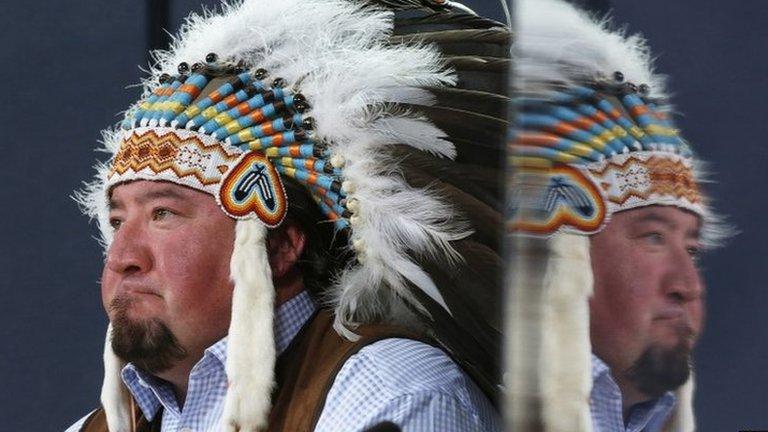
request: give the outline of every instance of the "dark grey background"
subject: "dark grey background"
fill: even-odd
[[[768,371],[768,326],[765,322],[768,293],[764,286],[768,276],[768,226],[765,222],[768,151],[764,137],[768,131],[768,60],[764,54],[768,44],[768,2],[757,0],[730,1],[710,0],[667,1],[663,0],[577,0],[603,11],[610,5],[617,22],[626,23],[629,31],[643,33],[657,57],[658,70],[669,75],[676,107],[684,115],[677,117],[677,123],[702,159],[710,162],[709,168],[717,182],[706,186],[716,208],[730,216],[730,221],[741,231],[725,248],[711,252],[702,259],[702,266],[708,289],[707,297],[708,313],[705,334],[698,347],[696,360],[697,388],[696,406],[699,429],[705,431],[768,430]]]
[[[612,1],[619,21],[631,23],[630,30],[642,30],[658,57],[658,69],[670,75],[677,107],[684,114],[677,122],[703,159],[710,161],[717,182],[707,186],[719,210],[730,215],[730,220],[742,231],[726,248],[709,254],[702,263],[708,287],[708,308],[707,327],[697,353],[697,414],[701,431],[768,430],[768,371],[768,340],[766,318],[768,294],[764,284],[768,279],[768,225],[765,221],[768,153],[766,142],[768,107],[768,61],[764,55],[768,44],[768,2],[757,0],[735,1],[700,0],[694,1]]]
[[[96,405],[102,376],[101,352],[106,322],[101,306],[98,281],[103,256],[95,240],[96,226],[88,224],[68,195],[92,174],[93,152],[101,128],[118,120],[118,113],[138,97],[137,88],[123,88],[138,81],[147,45],[147,2],[112,1],[108,2],[5,3],[1,14],[3,105],[0,110],[2,168],[0,192],[4,216],[0,221],[0,277],[3,282],[0,321],[3,347],[0,362],[0,430],[31,431],[61,431]],[[677,121],[703,158],[711,161],[719,182],[707,187],[718,205],[743,232],[726,249],[715,251],[702,260],[709,287],[708,328],[698,350],[698,417],[701,431],[724,431],[768,427],[764,410],[768,377],[763,366],[768,356],[764,315],[768,301],[762,282],[768,279],[766,255],[765,192],[768,152],[762,139],[766,134],[767,60],[764,54],[768,41],[768,4],[761,0],[613,1],[616,16],[633,30],[642,29],[659,56],[659,69],[673,76],[676,106],[687,115]],[[169,15],[173,31],[187,11],[199,8],[194,0],[173,0]],[[467,0],[478,12],[502,19],[501,7],[493,0]],[[608,5],[608,0],[592,0],[595,4]]]

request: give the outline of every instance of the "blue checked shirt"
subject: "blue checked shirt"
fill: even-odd
[[[593,354],[592,359],[592,375],[593,385],[590,397],[590,408],[594,430],[594,432],[651,432],[660,431],[675,404],[675,396],[671,393],[667,393],[658,399],[638,404],[633,407],[626,425],[624,423],[622,409],[622,396],[618,386],[611,375],[609,367],[601,360]]]
[[[412,340],[392,338],[379,341],[365,347],[348,359],[339,372],[330,390],[315,431],[320,432],[362,431],[384,421],[394,422],[407,432],[436,431],[444,432],[501,431],[501,422],[495,410],[481,391],[444,352],[437,348]],[[179,407],[170,385],[142,371],[130,364],[123,369],[122,378],[146,417],[151,420],[163,407],[162,432],[218,431],[226,388],[225,368],[227,339],[225,338],[209,348],[190,373],[187,396],[184,407]],[[278,307],[275,319],[275,342],[278,353],[283,352],[316,309],[308,294],[304,292]],[[87,416],[68,428],[65,432],[77,432],[84,422]]]

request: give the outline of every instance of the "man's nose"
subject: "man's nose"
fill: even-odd
[[[685,248],[676,252],[670,261],[666,284],[665,285],[666,295],[677,303],[686,303],[702,299],[703,293],[703,286],[698,267],[696,265],[695,260]]]
[[[150,269],[152,265],[152,259],[146,240],[146,233],[144,229],[138,221],[123,221],[118,229],[115,233],[107,254],[106,267],[111,271],[122,274],[144,273]]]

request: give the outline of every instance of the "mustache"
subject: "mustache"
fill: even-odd
[[[676,334],[680,337],[681,341],[687,340],[694,341],[698,338],[699,334],[692,326],[687,319],[682,320],[674,325],[674,330]]]
[[[124,314],[127,310],[136,300],[136,299],[129,295],[124,293],[120,293],[113,298],[110,302],[109,306],[109,310],[119,316]]]
[[[137,301],[135,294],[137,293],[154,295],[161,297],[158,293],[157,295],[153,289],[132,289],[130,290],[122,291],[116,294],[110,302],[108,306],[109,312],[125,312],[131,304]]]

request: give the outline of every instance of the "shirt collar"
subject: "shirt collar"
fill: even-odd
[[[317,308],[306,290],[302,292],[281,305],[277,310],[274,329],[276,349],[279,356],[284,351],[295,337],[303,326],[313,315]]]
[[[314,313],[317,308],[306,290],[302,292],[279,306],[276,312],[273,326],[274,330],[276,352],[279,356],[285,350],[304,325]],[[228,343],[228,337],[225,337],[207,349],[205,353],[209,353],[219,360],[223,366],[226,364],[226,355]]]
[[[593,354],[592,355],[592,360],[591,364],[592,372],[592,378],[593,382],[595,381],[603,375],[608,374],[611,378],[612,381],[614,379],[610,375],[610,368],[600,358]]]
[[[626,431],[635,430],[642,430],[651,425],[657,425],[660,427],[666,419],[676,403],[676,398],[672,392],[667,392],[659,398],[641,403],[634,406],[633,405]],[[598,392],[609,392],[619,397],[618,404],[613,405],[619,407],[619,412],[614,414],[621,415],[621,393],[608,365],[598,357],[592,354],[592,360],[591,364],[593,388],[592,389],[592,398]],[[593,419],[595,415],[602,416],[607,413],[593,413]],[[593,404],[593,408],[603,405]]]
[[[123,381],[133,395],[139,407],[147,419],[151,421],[161,405],[172,411],[178,411],[175,401],[175,396],[171,387],[168,383],[148,373],[129,363],[122,370],[121,375]],[[278,307],[275,314],[274,324],[275,346],[278,355],[282,353],[296,336],[305,323],[312,317],[317,308],[307,291],[303,291]],[[227,337],[225,337],[206,349],[203,357],[193,368],[191,374],[202,373],[212,367],[224,369],[226,363]]]

